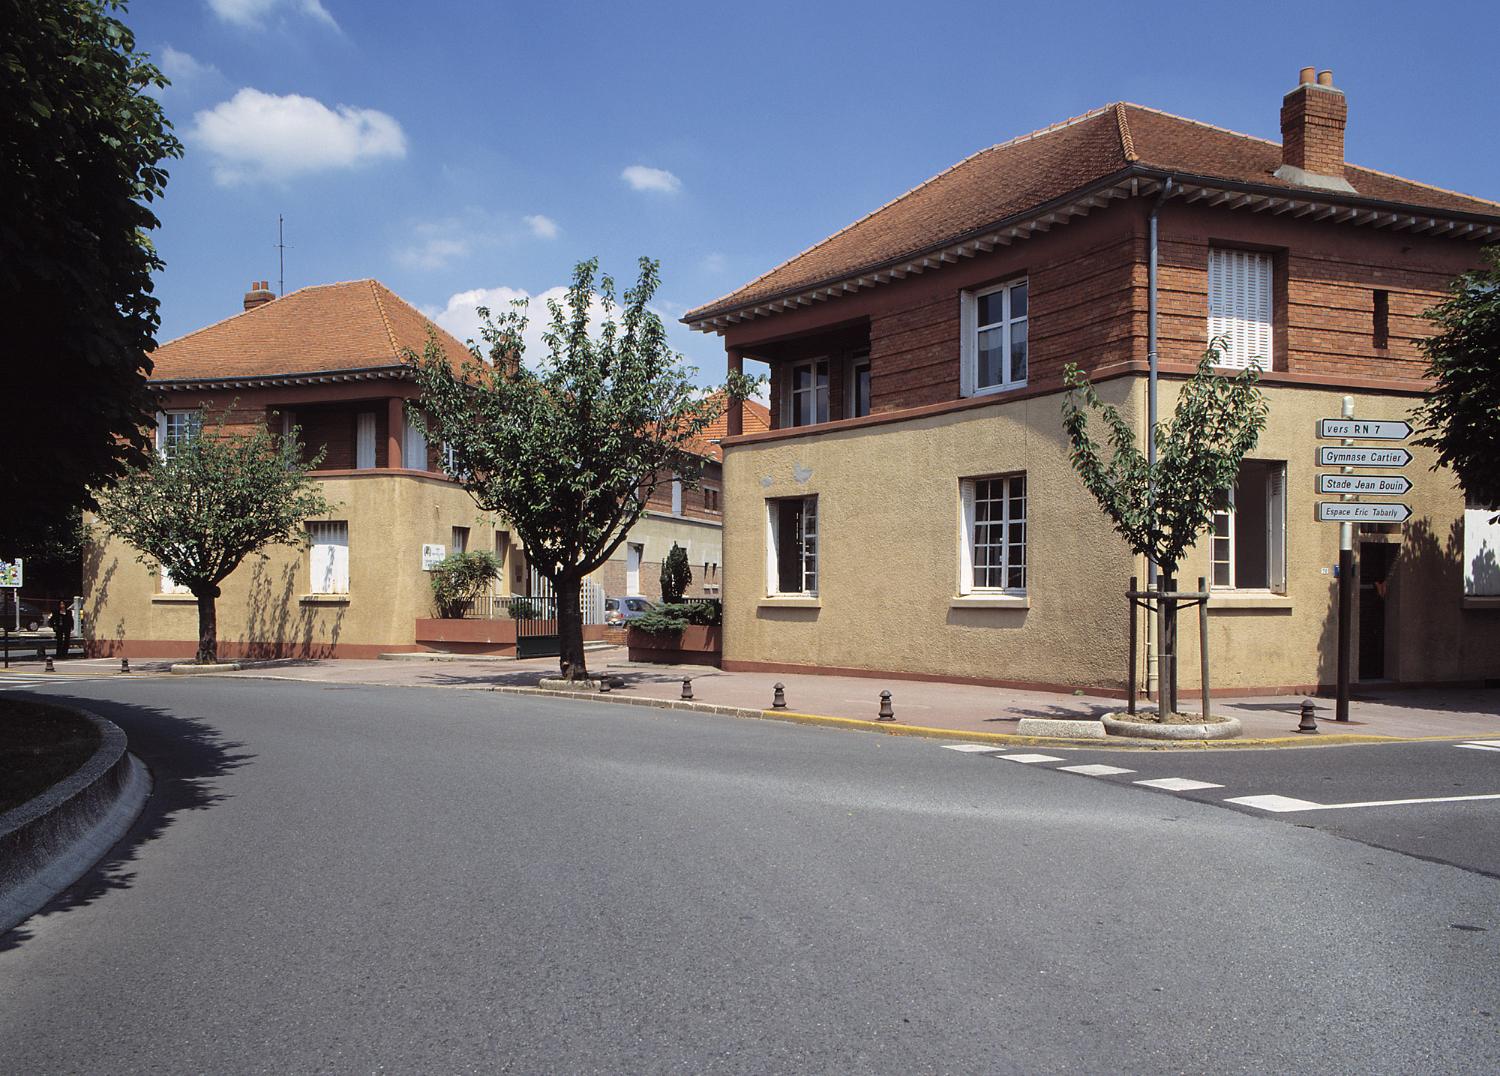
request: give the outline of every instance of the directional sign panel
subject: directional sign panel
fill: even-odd
[[[20,588],[23,584],[23,561],[19,558],[13,561],[0,560],[0,588]]]
[[[1358,494],[1384,496],[1397,496],[1405,494],[1411,489],[1412,482],[1404,476],[1368,475],[1318,474],[1317,492],[1325,494]]]
[[[1410,451],[1404,448],[1395,449],[1333,446],[1318,446],[1318,466],[1343,466],[1397,468],[1405,466],[1412,458]]]
[[[1411,515],[1411,509],[1407,504],[1397,503],[1317,502],[1317,517],[1319,521],[1393,523],[1405,522]]]
[[[1327,438],[1341,438],[1391,440],[1403,440],[1410,436],[1412,429],[1409,423],[1403,420],[1369,420],[1324,418],[1319,421],[1319,436]]]

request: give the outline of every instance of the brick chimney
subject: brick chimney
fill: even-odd
[[[275,293],[270,290],[268,281],[254,281],[251,286],[251,290],[245,293],[243,300],[244,309],[248,311],[276,299]]]
[[[1344,137],[1347,118],[1347,104],[1343,92],[1334,87],[1332,70],[1315,73],[1314,67],[1304,67],[1300,73],[1299,85],[1285,96],[1281,110],[1282,152],[1283,163],[1274,173],[1278,178],[1300,185],[1347,192],[1355,191],[1344,176]]]

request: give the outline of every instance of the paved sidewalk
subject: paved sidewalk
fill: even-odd
[[[625,682],[615,695],[679,700],[683,676],[691,677],[695,702],[736,708],[769,709],[777,681],[784,684],[788,709],[797,713],[866,720],[877,718],[880,690],[890,689],[898,723],[967,732],[1015,733],[1021,717],[1087,718],[1119,710],[1124,704],[1118,699],[883,678],[727,672],[705,667],[629,664],[623,647],[590,653],[590,671],[608,671]],[[1332,698],[1317,698],[1319,723],[1323,732],[1398,737],[1446,736],[1500,739],[1500,689],[1458,688],[1408,690],[1367,688],[1354,693],[1349,724],[1334,723]],[[556,671],[555,659],[260,661],[229,677],[274,678],[335,684],[366,684],[480,689],[534,686],[540,676]],[[1246,738],[1284,737],[1296,728],[1302,696],[1283,696],[1216,700],[1213,710],[1240,718]],[[59,675],[119,675],[117,658],[59,663]],[[165,673],[171,661],[134,660],[131,674]]]

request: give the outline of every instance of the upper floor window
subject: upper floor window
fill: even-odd
[[[1286,587],[1285,519],[1286,515],[1286,466],[1284,462],[1245,460],[1233,488],[1220,494],[1215,508],[1211,538],[1212,587],[1223,589],[1268,590],[1284,594]]]
[[[197,439],[201,432],[202,414],[195,410],[173,410],[158,412],[156,434],[156,446],[159,454],[166,459],[173,459],[179,449]]]
[[[1028,281],[1022,279],[963,294],[962,312],[961,375],[962,390],[965,396],[1006,390],[1026,385],[1028,369]]]
[[[684,485],[680,476],[674,474],[671,480],[671,511],[674,516],[682,516],[684,503],[683,501]]]
[[[860,417],[870,414],[871,364],[868,350],[861,350],[850,357],[847,381],[847,404],[846,417]]]
[[[1209,252],[1209,313],[1208,336],[1211,341],[1223,337],[1226,342],[1218,365],[1241,370],[1252,366],[1266,371],[1272,368],[1273,332],[1273,275],[1271,254],[1212,247]]]
[[[829,365],[826,357],[793,364],[788,371],[786,399],[786,426],[799,426],[825,422],[829,420]]]
[[[704,506],[705,510],[711,512],[718,512],[720,509],[720,492],[716,487],[704,486],[702,490]]]
[[[371,469],[376,466],[377,432],[377,415],[371,411],[357,414],[356,422],[355,469]]]

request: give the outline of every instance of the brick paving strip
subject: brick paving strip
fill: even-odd
[[[874,722],[883,690],[891,690],[897,725],[962,734],[1014,734],[1021,717],[1090,718],[1123,708],[1120,699],[911,680],[785,673],[740,673],[699,666],[640,665],[627,662],[623,648],[592,652],[589,667],[594,674],[608,672],[625,683],[599,700],[769,716],[775,682],[784,684],[788,715]],[[1276,696],[1214,700],[1214,712],[1236,716],[1245,727],[1242,741],[1220,741],[1220,747],[1249,740],[1290,738],[1297,743],[1329,742],[1335,736],[1466,739],[1500,735],[1500,689],[1469,687],[1356,691],[1348,726],[1332,722],[1332,699],[1317,699],[1321,735],[1293,737],[1303,696]],[[424,661],[408,660],[289,660],[251,663],[228,678],[270,678],[334,684],[531,691],[542,676],[556,673],[555,659],[485,659]],[[118,660],[69,661],[58,668],[69,674],[118,675]],[[163,674],[171,661],[132,660],[132,675]],[[684,676],[692,678],[693,703],[679,703]]]

